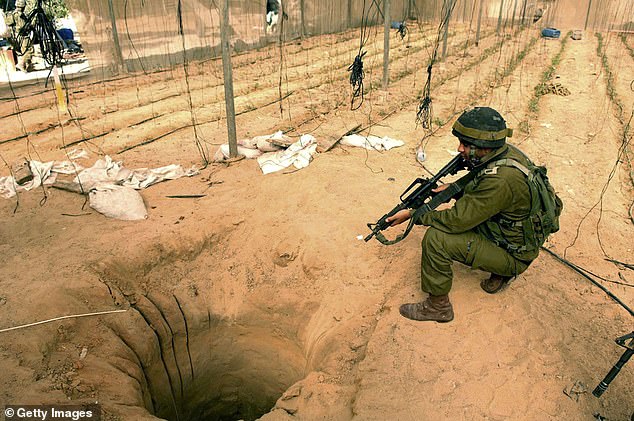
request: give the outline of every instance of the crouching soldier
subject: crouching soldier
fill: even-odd
[[[490,273],[490,277],[481,281],[481,289],[490,294],[499,292],[514,278],[526,270],[539,253],[539,249],[549,234],[558,230],[558,218],[563,205],[548,182],[545,168],[534,165],[519,149],[506,143],[506,137],[513,135],[501,115],[494,109],[487,107],[477,107],[462,114],[454,124],[452,133],[459,141],[458,152],[473,165],[483,169],[466,186],[463,193],[449,209],[425,213],[416,223],[429,227],[422,240],[421,289],[429,294],[426,300],[418,303],[402,304],[400,314],[410,320],[448,322],[454,319],[453,308],[448,295],[452,287],[452,263],[456,261]],[[414,210],[405,208],[386,220],[393,226],[410,219]]]

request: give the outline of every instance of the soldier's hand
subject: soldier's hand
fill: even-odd
[[[395,226],[400,224],[410,219],[413,213],[413,210],[409,209],[403,209],[390,217],[386,218],[386,222],[390,224],[390,226]]]
[[[443,184],[434,189],[432,189],[432,192],[437,193],[441,192],[449,187],[450,184]]]

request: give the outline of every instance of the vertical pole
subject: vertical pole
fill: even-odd
[[[445,25],[443,37],[443,43],[442,56],[443,60],[446,56],[447,48],[448,31],[450,16],[450,11],[452,10],[453,6],[453,2],[454,0],[444,0],[446,4],[447,1],[450,3],[446,9],[446,15],[441,17],[441,19],[445,20],[444,25]]]
[[[116,23],[116,19],[114,11],[113,0],[108,0],[109,11],[111,19],[112,31],[113,40],[114,46],[115,59],[117,63],[117,67],[121,69],[123,68],[123,58],[121,49],[119,41],[119,37]]]
[[[512,17],[511,27],[511,31],[514,29],[515,19],[517,8],[517,0],[515,0],[514,5]]]
[[[479,6],[478,18],[476,36],[475,45],[478,46],[479,44],[480,37],[481,23],[483,8],[483,4],[485,0],[479,0],[480,3]]]
[[[588,0],[588,6],[586,18],[585,20],[584,31],[587,30],[588,23],[590,11],[591,9],[592,0]]]
[[[227,120],[228,140],[230,155],[231,159],[237,157],[237,143],[234,100],[232,72],[230,44],[229,43],[229,0],[224,0],[222,10],[221,31],[222,62],[223,66],[224,86]]]
[[[524,0],[522,11],[521,24],[521,26],[524,26],[525,24],[526,11],[527,5],[527,1],[529,0]]]
[[[389,59],[390,37],[390,0],[384,0],[384,46],[383,69],[383,89],[387,89],[389,82]]]
[[[305,4],[304,0],[300,0],[300,11],[301,29],[300,27],[301,35],[301,39],[305,39],[304,38],[306,34],[305,27],[305,13],[304,15]],[[281,18],[283,19],[283,15]]]
[[[348,0],[347,7],[347,22],[348,28],[351,28],[352,26],[352,0]]]
[[[504,0],[501,0],[500,3],[500,7],[497,25],[496,32],[497,35],[501,34],[500,33],[501,24],[502,20],[502,14],[503,10]]]

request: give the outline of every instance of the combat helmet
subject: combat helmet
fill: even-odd
[[[453,126],[452,134],[460,139],[461,142],[483,148],[489,148],[493,149],[498,148],[504,145],[506,138],[512,136],[513,130],[507,127],[505,121],[497,111],[489,107],[476,107],[463,113],[456,121]]]

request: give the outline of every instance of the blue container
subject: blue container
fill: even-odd
[[[400,29],[403,24],[404,26],[404,22],[392,21],[391,24],[391,28],[394,29]]]
[[[68,28],[61,28],[63,29],[58,29],[57,31],[61,38],[65,41],[74,40],[74,34],[72,30]]]
[[[541,31],[541,35],[544,37],[553,38],[559,38],[560,36],[560,30],[559,30],[555,28],[545,28]]]

